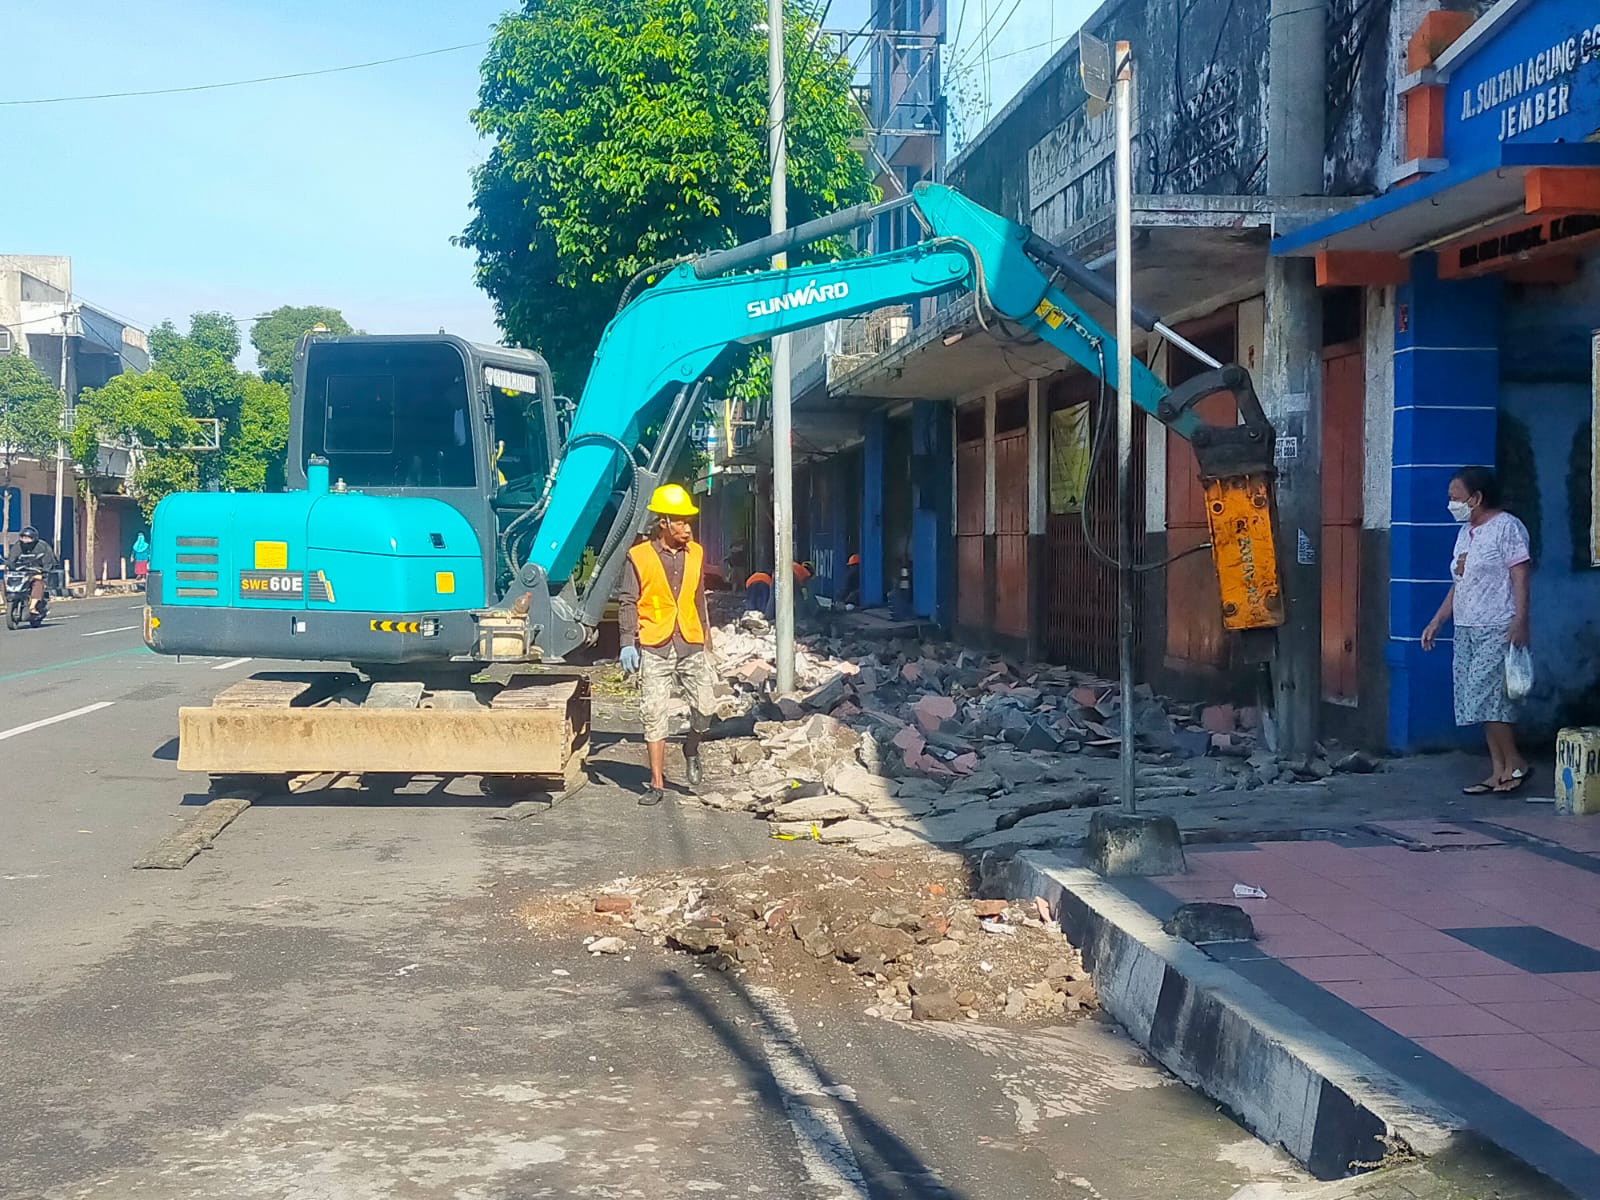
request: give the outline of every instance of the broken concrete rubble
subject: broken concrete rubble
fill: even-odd
[[[916,841],[977,849],[1082,839],[1082,810],[1115,800],[1106,759],[1116,759],[1123,699],[1117,684],[1062,667],[1018,663],[950,645],[843,637],[810,637],[796,649],[796,692],[773,695],[774,636],[764,619],[747,614],[717,629],[714,640],[726,693],[724,719],[704,752],[712,783],[703,800],[711,807],[755,811],[771,820],[778,836],[846,842],[872,854]],[[1358,754],[1287,761],[1262,745],[1260,710],[1223,703],[1196,705],[1164,700],[1143,684],[1130,697],[1137,734],[1140,800],[1151,801],[1290,783],[1314,784],[1337,771],[1374,770],[1376,762]]]

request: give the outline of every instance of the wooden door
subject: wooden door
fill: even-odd
[[[1322,539],[1322,671],[1324,698],[1337,703],[1354,704],[1358,701],[1358,626],[1364,444],[1364,366],[1360,343],[1346,343],[1323,350]]]
[[[1028,449],[1028,430],[1025,426],[997,434],[995,441],[996,559],[994,613],[996,634],[1023,639],[1028,633],[1028,581],[1027,548],[1029,476]]]

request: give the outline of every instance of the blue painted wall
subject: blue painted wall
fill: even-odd
[[[954,570],[952,477],[954,459],[952,411],[946,402],[917,400],[912,405],[912,482],[913,488],[912,567],[913,610],[917,616],[947,627],[953,619]]]
[[[1449,478],[1462,465],[1494,462],[1498,398],[1500,289],[1499,280],[1439,281],[1431,253],[1412,258],[1412,280],[1397,290],[1394,367],[1395,397],[1390,554],[1389,638],[1384,653],[1390,676],[1389,742],[1396,749],[1412,750],[1462,743],[1465,735],[1454,726],[1450,661],[1451,643],[1443,639],[1431,654],[1421,650],[1420,634],[1448,590],[1449,559],[1458,528],[1446,509]]]
[[[1561,286],[1507,286],[1501,328],[1502,478],[1507,485],[1537,499],[1523,518],[1534,523],[1538,560],[1532,578],[1532,628],[1538,684],[1522,711],[1527,728],[1541,733],[1564,723],[1600,723],[1600,572],[1589,565],[1588,522],[1592,497],[1585,467],[1589,454],[1591,332],[1600,326],[1600,255],[1590,255],[1577,282]]]

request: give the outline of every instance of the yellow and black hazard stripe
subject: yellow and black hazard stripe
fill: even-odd
[[[420,632],[420,621],[384,620],[374,619],[369,622],[370,631],[377,632],[403,634],[416,634]]]

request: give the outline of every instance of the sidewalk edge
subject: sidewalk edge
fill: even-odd
[[[1093,872],[1040,852],[1025,851],[1005,860],[985,862],[985,882],[1003,888],[1006,896],[1043,897],[1092,972],[1103,1008],[1160,1063],[1187,1084],[1215,1100],[1264,1141],[1282,1146],[1320,1179],[1337,1179],[1383,1158],[1386,1140],[1426,1157],[1440,1153],[1467,1132],[1467,1123],[1436,1101],[1306,1020],[1222,963],[1215,962],[1196,947],[1166,934],[1156,919]]]

